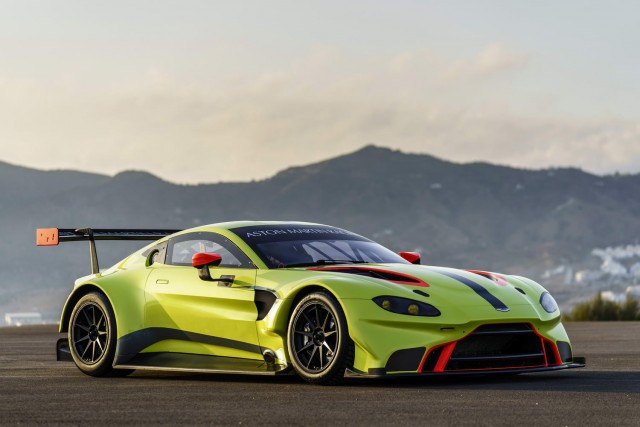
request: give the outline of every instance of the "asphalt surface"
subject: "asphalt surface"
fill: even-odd
[[[54,344],[59,335],[53,326],[0,328],[0,424],[174,424],[261,425],[488,425],[548,426],[625,425],[640,426],[640,322],[600,322],[566,324],[576,355],[587,356],[587,368],[504,377],[442,378],[422,378],[415,380],[349,380],[346,385],[334,387],[310,386],[294,377],[266,377],[177,374],[137,372],[126,378],[92,378],[84,375],[70,362],[55,362]]]

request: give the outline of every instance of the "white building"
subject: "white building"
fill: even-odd
[[[605,291],[601,292],[601,297],[603,301],[609,301],[617,303],[623,303],[626,299],[626,294],[624,293],[618,293],[610,291]]]
[[[6,313],[4,318],[6,325],[13,326],[19,326],[33,324],[43,324],[41,313],[35,312],[23,312],[21,313]]]
[[[627,287],[625,292],[628,298],[632,298],[640,300],[640,285],[636,285],[632,286]]]

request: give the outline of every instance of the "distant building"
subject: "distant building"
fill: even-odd
[[[604,276],[603,272],[599,271],[591,270],[583,270],[575,272],[575,282],[579,284],[587,284],[595,282],[599,280]]]
[[[640,299],[640,285],[633,285],[635,286],[631,286],[627,287],[625,292],[628,298]]]
[[[42,324],[43,322],[41,313],[33,312],[23,312],[21,313],[6,313],[4,318],[6,325],[13,326],[17,326],[37,324]]]
[[[618,293],[610,291],[605,291],[601,292],[601,297],[603,301],[609,301],[617,303],[623,303],[626,299],[627,297],[625,293]]]

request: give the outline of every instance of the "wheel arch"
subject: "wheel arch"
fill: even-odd
[[[315,292],[325,292],[329,294],[335,298],[338,302],[344,313],[345,309],[339,298],[334,291],[333,291],[326,286],[318,283],[311,283],[306,285],[305,285],[296,290],[294,294],[292,295],[291,302],[288,308],[281,313],[285,315],[286,323],[288,326],[288,321],[295,307],[302,299],[311,294]]]
[[[71,315],[75,306],[80,299],[91,292],[98,292],[105,296],[109,302],[115,315],[115,308],[108,294],[100,287],[94,283],[86,283],[73,290],[73,291],[67,299],[61,315],[59,328],[59,332],[62,333],[68,332],[68,327]]]
[[[310,282],[300,286],[288,293],[286,297],[281,299],[279,303],[279,307],[270,314],[267,315],[267,319],[264,320],[268,322],[269,326],[268,328],[276,334],[285,346],[288,327],[290,317],[295,307],[301,299],[314,292],[325,292],[329,294],[337,300],[344,312],[344,307],[340,302],[340,300],[336,293],[326,286],[317,282]],[[262,322],[263,320],[258,320],[258,322]]]

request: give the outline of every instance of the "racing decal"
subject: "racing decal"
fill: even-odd
[[[485,300],[493,306],[497,311],[506,312],[510,310],[502,301],[492,294],[489,291],[479,284],[469,279],[454,273],[448,271],[435,268],[432,267],[428,270],[447,276],[464,284],[472,289],[479,296]]]
[[[255,243],[312,239],[319,240],[327,240],[339,238],[342,240],[356,240],[369,241],[363,237],[349,231],[334,227],[324,226],[319,225],[305,226],[298,224],[286,224],[282,225],[276,224],[240,227],[229,229],[243,239],[247,243]]]
[[[196,342],[241,350],[258,354],[262,354],[260,346],[249,343],[229,339],[215,336],[211,336],[177,329],[157,327],[153,327],[136,331],[121,337],[118,341],[116,359],[116,364],[122,364],[126,362],[141,351],[155,343],[166,340],[179,340]]]

